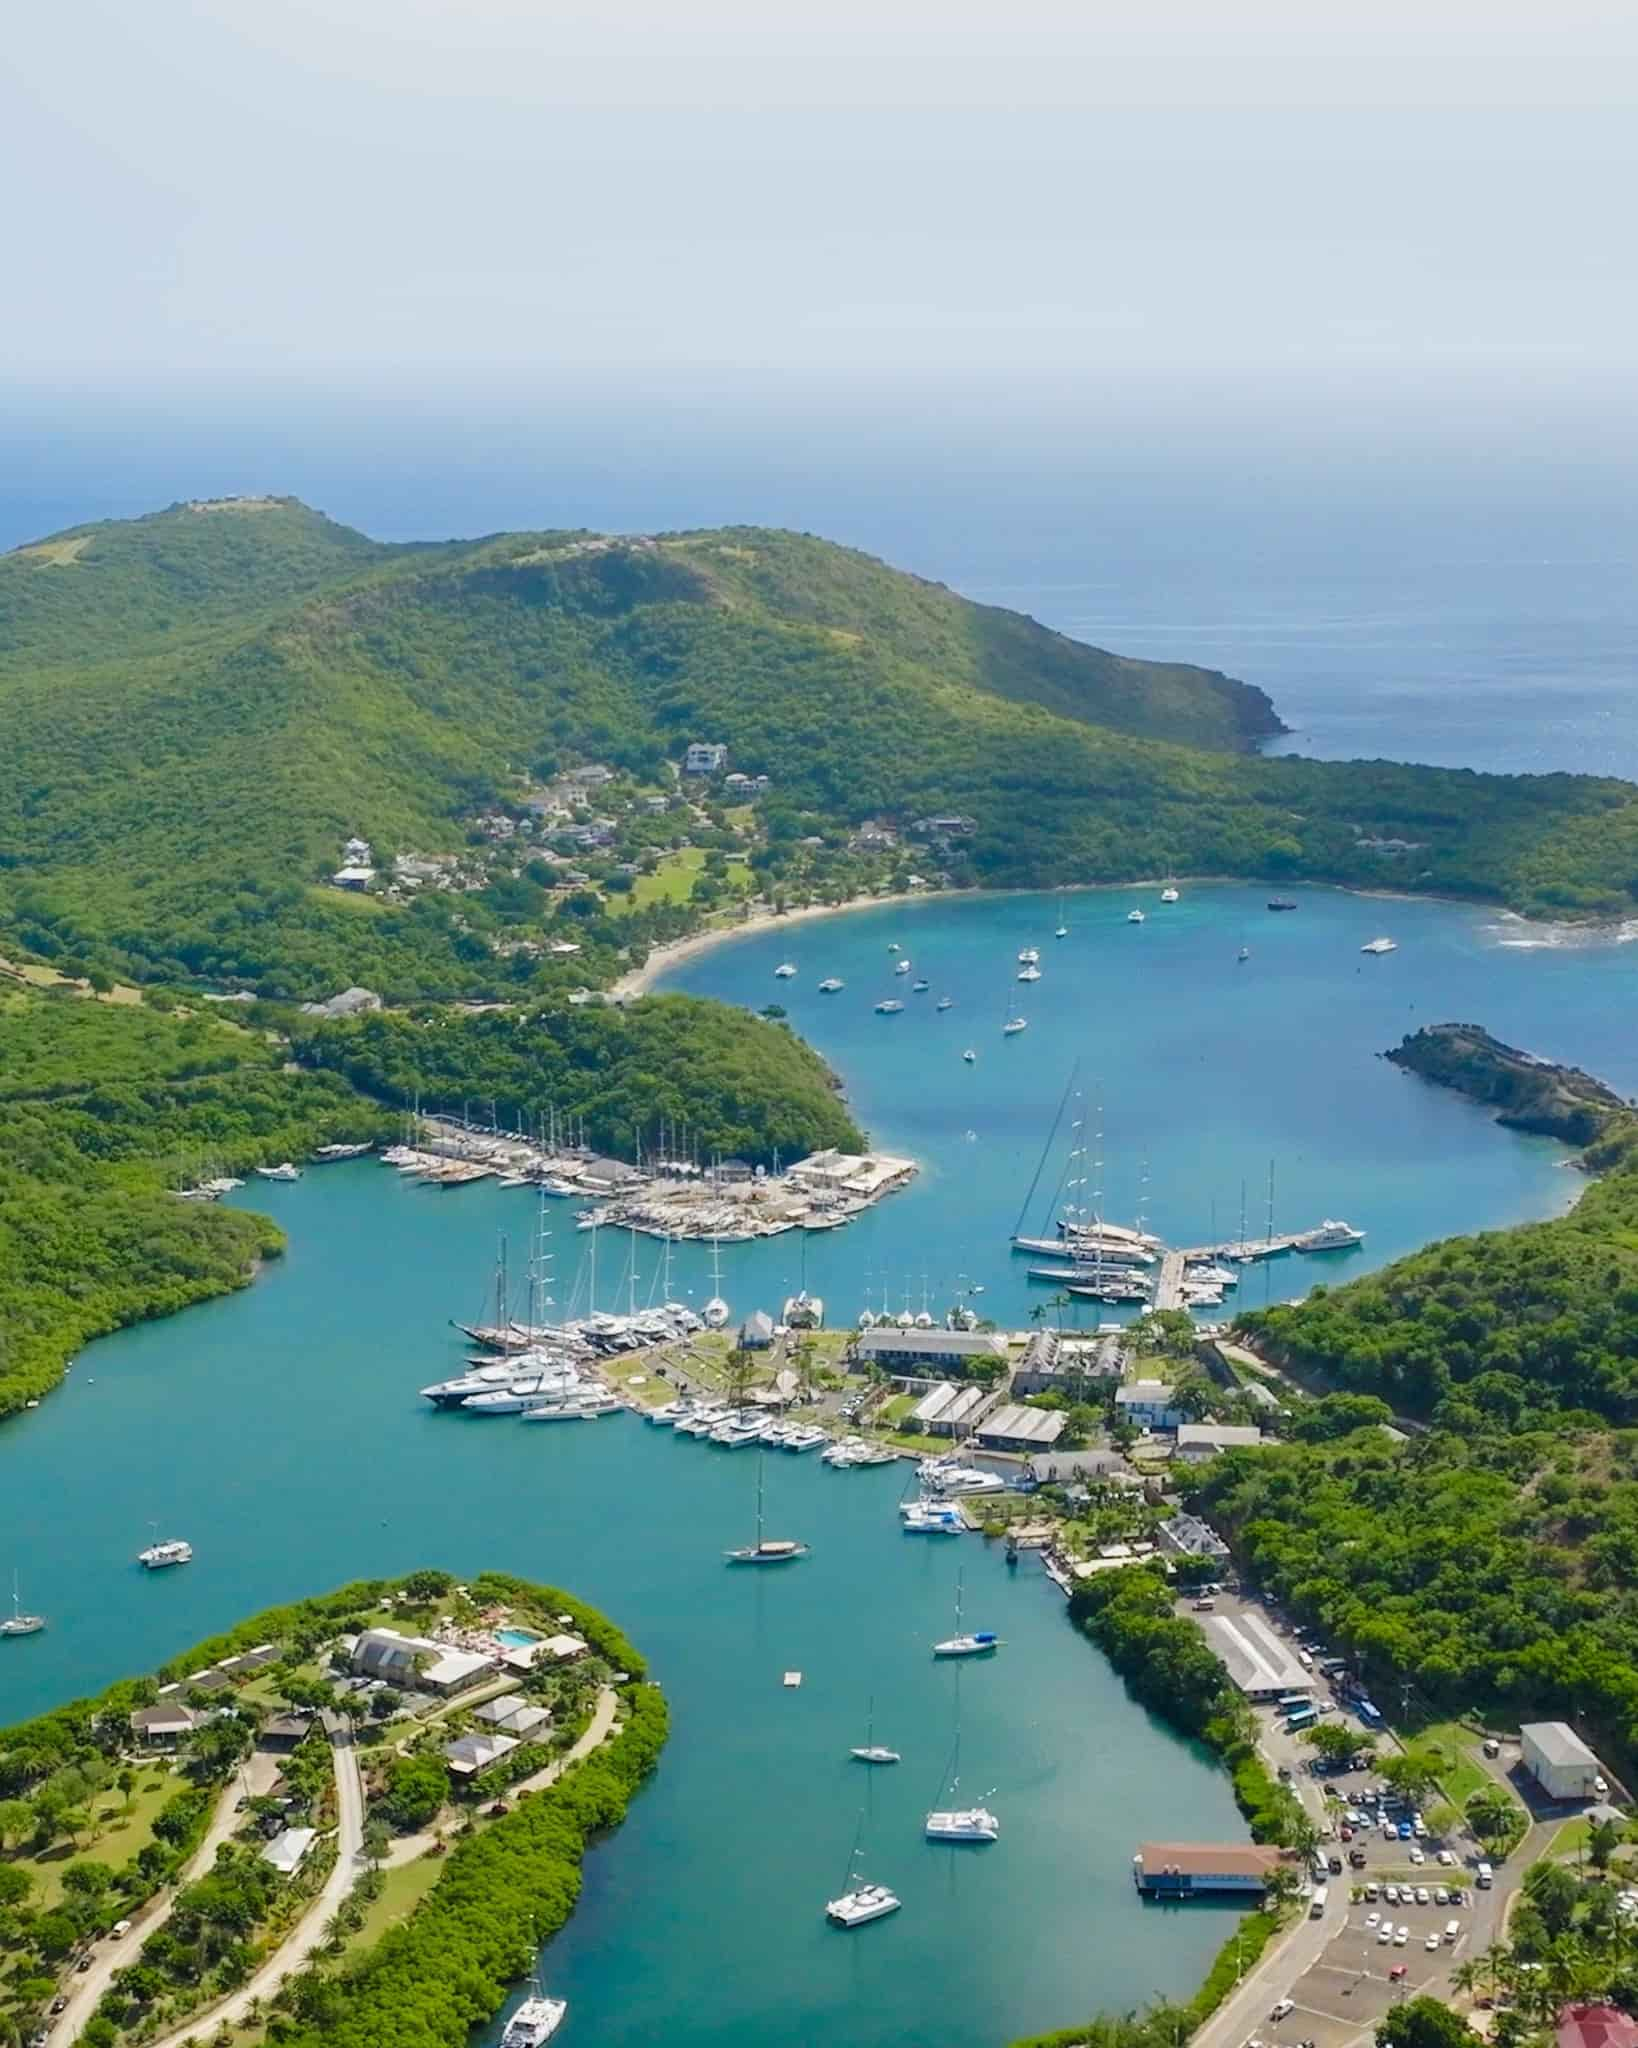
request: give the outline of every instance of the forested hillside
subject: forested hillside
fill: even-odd
[[[457,1109],[466,1101],[494,1106],[502,1127],[537,1126],[552,1108],[582,1118],[590,1145],[625,1159],[659,1144],[661,1126],[686,1130],[697,1151],[771,1165],[776,1153],[787,1162],[828,1146],[860,1150],[864,1141],[838,1098],[821,1059],[788,1029],[724,1004],[666,995],[623,1007],[468,1015],[383,1013],[297,1031],[296,1046],[305,1062],[335,1072],[384,1102]]]
[[[1613,1756],[1638,1757],[1638,1432],[1571,1428],[1517,1433],[1504,1421],[1463,1437],[1447,1431],[1399,1445],[1374,1428],[1333,1442],[1230,1452],[1212,1461],[1195,1487],[1195,1503],[1229,1536],[1242,1563],[1275,1597],[1324,1627],[1327,1639],[1356,1654],[1390,1698],[1407,1683],[1443,1709],[1585,1716]]]
[[[64,995],[0,995],[0,1352],[0,1416],[54,1385],[67,1359],[93,1336],[243,1285],[258,1258],[278,1252],[284,1240],[268,1220],[237,1210],[179,1201],[170,1190],[186,1179],[307,1153],[318,1142],[374,1136],[392,1122],[332,1075],[288,1073],[278,1050],[248,1033],[200,1016],[181,1018]]]
[[[1534,1427],[1576,1410],[1622,1425],[1638,1424],[1638,1155],[1632,1114],[1620,1098],[1579,1074],[1575,1132],[1588,1146],[1586,1163],[1603,1171],[1568,1215],[1549,1221],[1441,1241],[1335,1290],[1317,1288],[1303,1302],[1248,1312],[1238,1322],[1267,1358],[1330,1385],[1383,1396],[1399,1411],[1465,1433]]]
[[[1265,698],[1212,672],[1109,656],[819,540],[746,528],[627,543],[569,534],[513,535],[435,548],[382,548],[291,502],[267,500],[83,529],[0,560],[0,930],[46,958],[84,958],[140,979],[227,978],[306,997],[356,979],[401,994],[545,992],[567,977],[505,943],[550,929],[562,906],[539,898],[497,916],[444,894],[395,905],[317,887],[358,832],[378,856],[462,848],[474,816],[564,761],[601,760],[660,789],[690,739],[721,739],[738,771],[770,777],[789,837],[841,835],[867,817],[961,814],[973,828],[941,856],[953,882],[1036,884],[1179,872],[1304,876],[1498,898],[1535,911],[1606,912],[1630,906],[1638,862],[1638,791],[1589,777],[1503,778],[1398,766],[1266,760],[1237,751],[1278,724]]]

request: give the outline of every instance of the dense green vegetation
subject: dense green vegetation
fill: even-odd
[[[1407,1684],[1433,1709],[1577,1718],[1612,1759],[1638,1756],[1638,1432],[1573,1427],[1561,1418],[1556,1430],[1520,1430],[1504,1419],[1472,1434],[1441,1429],[1401,1445],[1374,1427],[1338,1440],[1227,1452],[1191,1478],[1196,1505],[1228,1539],[1245,1573],[1358,1660],[1369,1680],[1391,1698]]]
[[[578,1896],[580,1862],[590,1839],[619,1823],[634,1792],[657,1761],[668,1728],[665,1702],[656,1687],[634,1681],[623,1690],[625,1723],[619,1734],[554,1785],[522,1801],[514,1811],[456,1847],[432,1892],[406,1923],[390,1930],[355,1966],[337,1973],[311,1971],[295,1981],[288,2000],[294,2017],[275,2016],[269,2037],[303,2048],[400,2048],[404,2040],[453,2043],[494,2016],[512,1985],[532,1967],[537,1946],[564,1925]]]
[[[1586,1146],[1601,1138],[1620,1137],[1630,1144],[1637,1119],[1615,1091],[1579,1069],[1552,1063],[1504,1044],[1481,1027],[1469,1024],[1442,1024],[1417,1030],[1384,1055],[1389,1061],[1418,1076],[1494,1108],[1502,1125]]]
[[[64,994],[0,994],[0,1109],[7,1137],[0,1154],[0,1416],[54,1385],[66,1361],[89,1339],[129,1322],[171,1311],[246,1282],[256,1260],[278,1252],[283,1239],[269,1222],[252,1214],[178,1200],[169,1190],[206,1172],[230,1172],[308,1152],[316,1142],[372,1136],[391,1123],[335,1076],[287,1072],[277,1047],[208,1016],[176,1016]]]
[[[593,1147],[627,1158],[658,1144],[661,1120],[673,1130],[685,1125],[697,1150],[769,1164],[777,1151],[786,1161],[830,1145],[861,1150],[864,1140],[841,1105],[828,1072],[816,1054],[785,1027],[721,1004],[668,995],[613,1009],[595,1006],[473,1015],[380,1013],[297,1032],[299,1056],[387,1102],[443,1109],[494,1102],[502,1125],[536,1127],[551,1106],[583,1118]]]
[[[1253,759],[1233,751],[1273,723],[1261,696],[1202,670],[1116,659],[809,537],[741,529],[630,543],[537,533],[432,549],[379,547],[287,501],[255,508],[176,508],[147,520],[87,528],[0,561],[0,928],[47,959],[81,955],[136,977],[229,976],[307,997],[358,981],[398,994],[497,993],[562,985],[559,966],[494,948],[493,907],[440,892],[384,909],[313,889],[357,831],[383,855],[460,847],[473,814],[548,760],[594,758],[652,777],[694,737],[722,737],[740,769],[768,774],[800,825],[959,812],[975,825],[944,862],[956,882],[1091,881],[1166,870],[1318,877],[1502,898],[1522,908],[1587,914],[1630,906],[1638,859],[1638,794],[1591,777],[1503,778],[1398,766]]]
[[[607,1617],[560,1590],[496,1572],[477,1576],[462,1595],[449,1574],[425,1569],[396,1580],[356,1581],[331,1593],[268,1609],[177,1655],[154,1676],[116,1682],[97,1695],[0,1731],[0,1949],[11,1959],[0,1971],[0,2039],[19,2038],[40,2015],[73,1951],[171,1882],[198,1847],[221,1788],[232,1775],[262,1714],[278,1702],[337,1703],[313,1662],[341,1634],[380,1619],[384,1601],[404,1626],[423,1626],[454,1597],[470,1616],[497,1602],[538,1622],[563,1615],[594,1653],[571,1677],[620,1672],[622,1732],[547,1792],[529,1797],[504,1824],[465,1836],[417,1918],[338,1977],[310,1974],[288,1995],[274,2032],[332,2040],[331,2022],[360,2026],[357,2040],[373,2039],[375,2003],[411,1989],[431,2039],[459,2039],[473,2019],[489,2016],[528,1960],[518,1945],[532,1924],[542,1940],[566,1919],[578,1887],[578,1861],[588,1835],[615,1822],[664,1740],[667,1713],[635,1647]],[[320,1878],[317,1862],[294,1883],[278,1880],[260,1855],[254,1824],[272,1801],[250,1801],[244,1842],[224,1844],[212,1867],[177,1892],[171,1916],[116,1975],[85,2037],[101,2044],[202,2006],[248,1974],[259,1947],[278,1940]],[[127,1760],[130,1712],[154,1699],[158,1683],[263,1643],[277,1646],[278,1660],[235,1682],[233,1719],[208,1723],[175,1759]],[[328,1744],[317,1729],[282,1765],[285,1788],[316,1820],[333,1784]],[[95,1852],[128,1825],[138,1779],[175,1787],[163,1795],[141,1850],[121,1864]],[[498,1912],[502,1943],[474,1941],[475,1923]],[[425,1818],[450,1795],[447,1769],[433,1758],[441,1796]],[[449,1979],[442,2007],[427,1992],[436,1975]]]
[[[1301,1304],[1250,1312],[1239,1323],[1267,1358],[1340,1387],[1384,1396],[1397,1410],[1458,1430],[1526,1426],[1562,1410],[1584,1410],[1622,1424],[1638,1421],[1638,1168],[1624,1164],[1590,1187],[1570,1215],[1546,1222],[1442,1241],[1334,1291],[1318,1288]]]
[[[1133,1695],[1153,1713],[1216,1751],[1231,1770],[1236,1798],[1257,1841],[1311,1846],[1314,1832],[1297,1799],[1270,1776],[1256,1748],[1254,1719],[1224,1666],[1192,1622],[1175,1611],[1175,1591],[1163,1569],[1146,1565],[1099,1573],[1078,1585],[1070,1598],[1070,1618],[1105,1652]]]

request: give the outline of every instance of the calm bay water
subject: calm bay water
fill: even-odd
[[[590,1857],[582,1907],[547,1956],[548,1979],[604,2048],[655,2040],[781,2048],[822,2038],[869,2044],[936,2038],[966,2048],[1192,1986],[1233,1921],[1222,1913],[1143,1911],[1127,1877],[1136,1839],[1238,1832],[1225,1780],[1133,1706],[1043,1580],[972,1543],[934,1547],[900,1537],[893,1509],[903,1472],[835,1474],[809,1460],[768,1461],[772,1524],[815,1544],[811,1560],[778,1579],[724,1572],[719,1552],[750,1526],[753,1463],[625,1420],[561,1431],[431,1414],[415,1393],[460,1356],[447,1317],[477,1311],[497,1230],[527,1237],[530,1199],[488,1186],[437,1195],[362,1162],[245,1193],[289,1230],[290,1252],[245,1293],[93,1345],[60,1392],[0,1436],[0,1560],[17,1559],[51,1631],[7,1649],[0,1672],[0,1718],[11,1719],[146,1667],[254,1607],[366,1573],[492,1564],[572,1586],[616,1615],[649,1654],[676,1712],[672,1748],[620,1832]],[[1638,1088],[1632,948],[1516,945],[1534,935],[1466,910],[1305,892],[1295,916],[1269,917],[1262,890],[1191,887],[1165,911],[1148,891],[1070,895],[1061,943],[1054,898],[930,902],[795,928],[722,948],[679,969],[671,983],[755,1005],[777,998],[836,1065],[874,1138],[923,1162],[917,1184],[850,1229],[808,1240],[808,1282],[849,1317],[869,1293],[943,1302],[964,1276],[1000,1320],[1021,1320],[1032,1294],[1005,1247],[1073,1059],[1104,1106],[1107,1213],[1133,1214],[1146,1158],[1149,1218],[1180,1239],[1237,1227],[1242,1179],[1255,1229],[1274,1156],[1278,1222],[1344,1214],[1370,1232],[1363,1255],[1265,1268],[1246,1293],[1349,1272],[1451,1231],[1549,1213],[1574,1193],[1558,1147],[1517,1137],[1374,1057],[1416,1023],[1458,1015]],[[973,1856],[929,1849],[918,1834],[949,1757],[959,1681],[966,1788],[994,1792],[1004,1838]],[[862,1829],[866,1866],[907,1900],[896,1921],[844,1939],[819,1920]],[[726,1250],[724,1287],[738,1310],[777,1303],[801,1278],[799,1239]],[[993,1665],[958,1674],[927,1656],[951,1616],[957,1565],[966,1569],[968,1619],[1009,1639]],[[130,1563],[152,1516],[197,1545],[188,1570],[148,1579]],[[894,1019],[872,1009],[893,987],[887,941],[900,942],[935,986]],[[874,1696],[877,1735],[905,1751],[901,1768],[871,1777],[844,1761]],[[559,1210],[559,1300],[586,1247]],[[678,1254],[676,1286],[703,1295],[709,1259],[697,1246]],[[1004,1043],[999,1023],[1009,996],[1026,995],[1030,1031]],[[1046,978],[1019,990],[1013,954],[1039,943]],[[603,1238],[602,1300],[623,1297],[617,1248]],[[1362,960],[1357,946],[1379,930],[1400,940],[1389,959]],[[658,1253],[639,1242],[642,1298]],[[959,1005],[940,1018],[928,1006],[946,986]]]
[[[1060,1141],[1028,1212],[1023,1207],[1069,1075],[1078,1062],[1089,1134],[1102,1122],[1104,1214],[1130,1223],[1139,1211],[1169,1241],[1186,1245],[1239,1234],[1242,1198],[1251,1235],[1264,1231],[1272,1161],[1277,1230],[1340,1216],[1368,1233],[1360,1252],[1274,1260],[1248,1272],[1236,1299],[1281,1299],[1387,1261],[1440,1236],[1556,1212],[1580,1191],[1557,1145],[1500,1131],[1482,1110],[1406,1076],[1377,1056],[1413,1028],[1450,1018],[1480,1020],[1507,1041],[1588,1067],[1627,1092],[1638,1091],[1638,1047],[1629,1024],[1638,987],[1638,949],[1618,944],[1551,945],[1543,933],[1459,907],[1303,890],[1297,913],[1269,914],[1266,886],[1185,886],[1180,904],[1161,907],[1156,889],[928,901],[763,933],[684,962],[663,985],[760,1007],[776,1000],[845,1079],[852,1108],[878,1145],[913,1155],[924,1169],[914,1185],[844,1230],[806,1240],[807,1280],[847,1320],[864,1304],[920,1307],[924,1282],[935,1310],[976,1279],[984,1313],[1016,1327],[1051,1290],[1029,1282],[1006,1242],[1021,1213],[1043,1234],[1066,1148]],[[801,1279],[802,1239],[733,1248],[727,1269],[735,1308],[777,1307]],[[1043,980],[1019,986],[1015,954],[1030,944],[1042,950]],[[1378,933],[1396,937],[1400,951],[1381,959],[1358,950]],[[1027,1032],[1002,1039],[1004,1007],[1017,998]],[[913,959],[913,975],[895,976],[890,940]],[[900,994],[903,1014],[878,1016],[875,1001]],[[847,986],[822,996],[817,982],[834,974]],[[795,981],[773,977],[786,959],[800,968]],[[916,997],[906,983],[924,973],[933,986]],[[931,1008],[945,991],[958,999],[943,1015]],[[1132,906],[1147,908],[1141,928],[1125,922]]]

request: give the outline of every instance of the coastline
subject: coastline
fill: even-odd
[[[753,938],[775,929],[871,909],[946,901],[967,901],[1026,895],[1076,895],[1124,890],[1157,890],[1167,885],[1164,877],[1150,877],[1018,888],[928,889],[852,897],[838,904],[810,905],[783,912],[763,910],[737,923],[709,928],[653,948],[643,965],[626,969],[606,992],[609,1002],[626,1003],[653,992],[654,984],[676,966],[736,940]],[[1302,881],[1298,886],[1370,900],[1412,903],[1436,902],[1463,908],[1513,926],[1529,936],[1506,938],[1497,943],[1522,949],[1542,949],[1581,944],[1624,944],[1638,941],[1638,920],[1626,917],[1573,923],[1534,920],[1499,903],[1432,892],[1356,887],[1325,881]],[[1256,875],[1185,875],[1171,878],[1178,887],[1277,886]]]

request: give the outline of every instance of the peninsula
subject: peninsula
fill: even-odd
[[[1496,1121],[1509,1128],[1552,1137],[1574,1146],[1588,1146],[1604,1135],[1612,1119],[1631,1116],[1633,1107],[1609,1087],[1581,1070],[1507,1045],[1476,1024],[1446,1023],[1418,1029],[1382,1056],[1398,1067],[1496,1110]]]
[[[634,1648],[608,1619],[559,1590],[494,1572],[460,1585],[447,1573],[423,1569],[396,1581],[366,1581],[257,1615],[144,1676],[0,1733],[0,1900],[9,1909],[0,1941],[19,1957],[8,1977],[6,2020],[53,2047],[260,2038],[269,2004],[282,2014],[281,2038],[328,2047],[376,2039],[382,2009],[429,2038],[460,2039],[476,2017],[490,2017],[573,1909],[587,1837],[614,1825],[666,1739],[666,1707]],[[338,1942],[347,1967],[338,1974],[311,1967]]]

